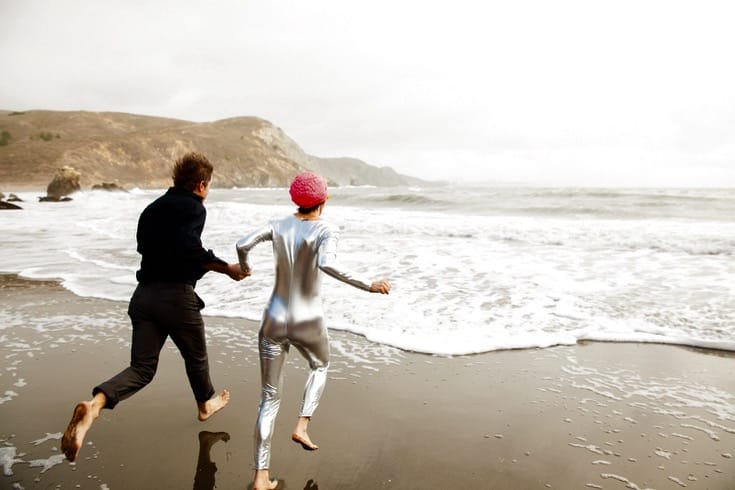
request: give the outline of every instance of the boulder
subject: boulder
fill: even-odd
[[[80,182],[81,174],[71,167],[65,166],[57,171],[47,188],[47,197],[57,199],[49,199],[52,200],[57,200],[81,189]]]
[[[62,197],[56,196],[52,196],[46,195],[48,196],[40,196],[39,198],[39,202],[65,202],[70,201],[73,199],[67,196]]]
[[[21,207],[12,203],[4,201],[0,201],[0,209],[22,209]]]
[[[7,202],[23,202],[23,200],[13,193],[12,193],[8,195]]]
[[[116,183],[104,182],[100,184],[96,184],[92,186],[92,190],[101,190],[119,192],[128,192],[123,188]]]

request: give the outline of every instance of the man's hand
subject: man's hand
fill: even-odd
[[[391,288],[391,284],[386,280],[380,280],[372,283],[370,287],[370,292],[373,293],[388,294]]]
[[[243,271],[239,263],[233,263],[227,265],[227,275],[235,281],[239,281],[251,275],[250,271]]]

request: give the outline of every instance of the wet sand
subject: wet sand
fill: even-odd
[[[273,443],[272,474],[284,480],[288,489],[429,489],[460,488],[495,489],[735,489],[735,354],[662,345],[598,343],[447,358],[405,352],[374,345],[352,334],[332,331],[333,360],[329,383],[309,431],[320,450],[308,453],[289,440],[306,375],[304,360],[293,350],[286,371],[284,397]],[[121,370],[129,360],[129,326],[124,303],[75,297],[54,282],[26,281],[13,276],[0,276],[0,447],[0,488],[184,489],[246,489],[252,478],[252,434],[259,392],[256,342],[257,324],[239,319],[207,317],[211,370],[216,389],[228,388],[233,393],[229,406],[205,423],[198,422],[180,356],[170,342],[164,350],[155,381],[113,411],[105,410],[92,429],[76,463],[63,461],[59,441],[77,401],[89,398],[92,386]]]

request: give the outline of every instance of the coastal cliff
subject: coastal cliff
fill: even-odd
[[[200,123],[174,119],[121,113],[74,111],[70,112],[34,110],[22,112],[0,111],[0,185],[6,188],[14,186],[45,187],[57,169],[68,165],[81,173],[81,184],[84,189],[100,182],[114,182],[127,187],[165,187],[170,185],[170,168],[175,158],[188,151],[197,151],[206,155],[215,166],[213,187],[259,187],[286,186],[295,173],[307,169],[322,173],[335,185],[404,185],[414,183],[419,180],[399,174],[389,167],[377,167],[353,158],[321,158],[305,153],[297,143],[271,122],[257,117],[239,117]]]

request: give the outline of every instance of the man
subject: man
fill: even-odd
[[[229,393],[226,389],[216,395],[210,378],[203,320],[200,311],[205,306],[194,290],[197,281],[209,270],[225,274],[237,282],[250,274],[243,272],[238,263],[229,264],[215,256],[211,250],[204,249],[200,239],[207,213],[203,203],[208,196],[213,167],[206,157],[197,153],[188,153],[175,162],[172,176],[174,186],[145,209],[139,219],[137,233],[137,251],[142,255],[140,268],[137,272],[138,285],[130,300],[128,311],[133,327],[130,366],[93,389],[93,399],[77,403],[70,422],[62,438],[62,449],[68,460],[74,462],[81,448],[86,434],[103,408],[113,409],[117,403],[131,396],[151,382],[157,369],[160,352],[169,335],[184,358],[186,371],[198,408],[198,420],[205,421],[229,402]]]

